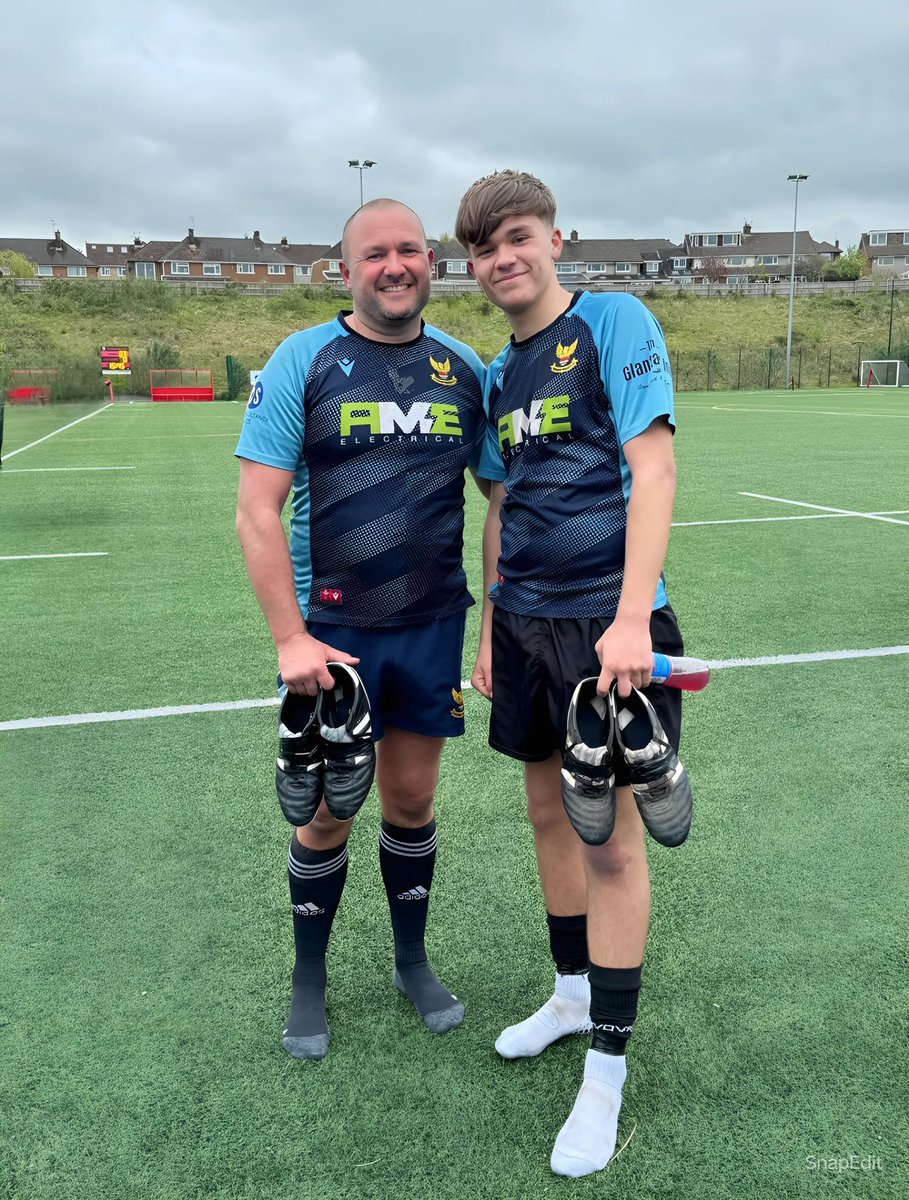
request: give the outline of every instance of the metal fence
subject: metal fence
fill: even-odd
[[[786,389],[786,349],[778,347],[759,349],[742,347],[737,350],[726,348],[694,352],[677,350],[670,353],[675,391],[718,391]],[[841,345],[824,348],[793,349],[792,358],[792,386],[799,388],[817,388],[854,386],[860,382],[860,365],[863,359],[902,359],[909,363],[909,343],[904,343],[888,352],[880,346]]]

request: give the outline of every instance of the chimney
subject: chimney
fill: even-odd
[[[63,250],[64,248],[62,239],[61,234],[59,230],[55,230],[55,236],[54,245],[57,250]]]
[[[840,248],[840,244],[839,239],[835,239],[835,248],[838,249]]]
[[[191,226],[188,229],[188,239],[191,245],[195,243],[195,237],[194,230]]]
[[[289,245],[288,238],[285,236],[283,236],[280,243],[282,246],[286,247]]]
[[[137,247],[143,245],[143,243],[139,235],[135,235],[134,238],[133,245]]]
[[[253,237],[253,241],[256,246],[261,245],[261,239],[259,230],[254,230]]]
[[[577,229],[572,229],[570,233],[570,242],[577,242],[579,237]]]
[[[752,226],[750,222],[746,221],[743,225],[743,236],[746,237],[750,236],[752,232]]]

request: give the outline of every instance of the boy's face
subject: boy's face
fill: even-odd
[[[470,270],[489,299],[507,314],[520,313],[530,308],[557,283],[554,264],[561,254],[563,238],[560,231],[551,227],[536,215],[513,215],[505,218],[483,244],[470,244]]]

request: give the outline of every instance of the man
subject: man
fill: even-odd
[[[506,471],[505,485],[493,484],[484,539],[485,574],[495,605],[486,600],[474,685],[491,700],[490,745],[525,763],[525,782],[556,970],[556,992],[540,1010],[502,1033],[495,1046],[505,1059],[537,1055],[559,1037],[593,1029],[578,1101],[555,1142],[550,1165],[558,1174],[580,1176],[604,1168],[615,1148],[627,1043],[635,1019],[651,899],[641,813],[631,789],[632,769],[614,751],[631,716],[626,710],[649,683],[653,650],[681,654],[681,637],[660,576],[669,536],[675,484],[672,389],[662,331],[645,307],[628,295],[569,294],[559,285],[555,265],[562,248],[554,196],[544,184],[526,173],[504,171],[476,182],[461,200],[455,235],[469,249],[470,269],[488,298],[506,313],[513,330],[511,343],[487,370],[487,403]],[[584,676],[599,676],[589,687],[588,717],[604,718],[620,705],[597,761],[606,768],[584,796],[571,772],[561,773],[567,726]],[[679,693],[655,687],[646,692],[670,741],[664,752],[674,757],[680,730]],[[591,804],[595,816],[610,817],[599,839],[566,813],[570,800]],[[617,790],[605,775],[616,770]]]
[[[293,334],[276,349],[253,389],[236,455],[241,459],[238,528],[250,578],[275,642],[286,707],[336,685],[328,663],[356,664],[371,703],[374,738],[379,741],[377,779],[382,808],[380,860],[395,935],[395,985],[411,1000],[429,1030],[441,1034],[461,1024],[465,1007],[434,974],[425,954],[424,933],[436,852],[433,802],[444,739],[464,731],[460,673],[465,611],[472,603],[461,562],[465,467],[477,468],[486,426],[482,394],[484,367],[471,349],[423,323],[433,257],[418,216],[398,201],[383,199],[368,202],[349,219],[343,231],[341,272],[352,296],[352,309],[324,325]],[[327,943],[346,877],[350,820],[335,820],[323,801],[309,824],[297,822],[281,800],[295,828],[288,863],[296,951],[291,1006],[282,1045],[295,1058],[322,1058],[329,1050],[325,1005]],[[280,514],[293,488],[290,546]],[[502,477],[499,465],[492,459],[491,477]]]

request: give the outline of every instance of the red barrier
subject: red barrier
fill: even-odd
[[[151,401],[156,402],[210,402],[214,400],[213,373],[211,369],[151,369],[149,373]]]

